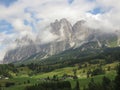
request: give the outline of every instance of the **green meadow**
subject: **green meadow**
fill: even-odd
[[[118,63],[119,62],[113,62],[115,63],[107,64],[101,67],[104,68],[106,71],[106,73],[102,75],[97,75],[89,78],[88,79],[86,74],[89,69],[94,69],[97,65],[98,64],[94,65],[90,65],[90,66],[79,69],[78,70],[78,66],[77,65],[73,67],[67,67],[54,70],[50,72],[44,73],[39,73],[35,75],[31,76],[28,75],[29,71],[30,72],[32,71],[30,70],[26,67],[22,68],[19,68],[19,72],[20,71],[16,76],[15,74],[13,78],[9,79],[5,80],[7,79],[0,80],[0,84],[2,88],[2,90],[24,90],[26,86],[28,86],[36,84],[42,82],[42,80],[40,79],[47,78],[49,76],[51,78],[54,76],[52,75],[57,75],[60,79],[64,74],[73,75],[73,69],[77,69],[77,74],[81,90],[84,88],[82,87],[87,87],[88,83],[90,82],[91,78],[94,78],[95,82],[100,83],[102,80],[103,76],[106,76],[112,80],[114,79],[116,75],[116,71],[114,69]],[[15,85],[10,87],[6,88],[4,84],[7,82],[15,82]],[[68,78],[69,79],[64,79],[70,81],[72,88],[74,88],[76,84],[76,81],[72,79]],[[109,71],[107,71],[108,66],[109,67],[111,67],[111,70]],[[29,80],[29,84],[28,82]]]

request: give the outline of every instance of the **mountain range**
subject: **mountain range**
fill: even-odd
[[[49,29],[50,27],[49,31],[53,37],[53,39],[48,42],[43,42],[41,38],[39,38],[39,35],[35,38],[34,39],[27,35],[23,37],[20,39],[16,39],[15,42],[17,45],[17,47],[8,51],[5,56],[3,62],[4,63],[10,63],[15,62],[28,60],[31,56],[32,57],[34,61],[39,57],[40,60],[42,60],[49,57],[54,55],[54,56],[60,53],[71,50],[71,49],[73,50],[79,48],[81,48],[81,52],[82,51],[89,49],[91,50],[92,48],[95,49],[99,49],[103,47],[116,47],[120,45],[120,35],[117,30],[112,32],[108,32],[101,29],[96,29],[98,30],[89,27],[86,25],[87,21],[82,20],[78,21],[74,24],[73,25],[66,19],[64,18],[60,20],[55,20],[55,22],[51,23],[50,22]],[[47,35],[44,37],[48,37],[49,40],[49,38]]]

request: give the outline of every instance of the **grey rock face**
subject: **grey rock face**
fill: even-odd
[[[116,37],[116,35],[115,34],[111,34],[105,33],[107,34],[97,31],[97,30],[95,31],[89,28],[85,25],[86,22],[82,20],[77,22],[72,26],[70,22],[64,18],[59,21],[57,20],[54,22],[50,24],[51,29],[52,28],[50,32],[55,35],[58,36],[58,39],[54,41],[45,44],[41,44],[41,43],[37,37],[36,40],[33,40],[28,37],[28,36],[21,38],[23,39],[18,39],[14,42],[16,42],[18,46],[16,49],[11,50],[7,52],[4,58],[4,63],[17,62],[15,61],[25,60],[33,55],[37,54],[38,53],[42,53],[41,55],[41,59],[44,58],[46,58],[52,55],[54,55],[66,50],[71,49],[69,48],[74,48],[78,47],[87,42],[93,41],[97,41],[98,42],[98,46],[101,47],[103,43],[107,44],[109,43],[109,39],[111,39],[111,37]]]
[[[79,21],[74,24],[72,30],[73,28],[73,35],[74,33],[73,38],[74,39],[78,47],[79,46],[80,46],[81,43],[85,41],[87,41],[88,36],[89,38],[90,32],[92,32],[92,30],[90,31],[88,27],[86,27],[84,23],[86,22],[82,20],[80,21]]]

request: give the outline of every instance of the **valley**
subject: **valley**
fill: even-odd
[[[74,76],[72,75],[74,75],[73,70],[73,69],[78,69],[78,70],[77,71],[77,75],[80,85],[81,90],[83,90],[83,87],[88,85],[89,81],[90,83],[91,78],[94,78],[97,83],[99,82],[99,84],[102,80],[103,76],[105,76],[111,79],[112,80],[114,79],[116,75],[116,71],[115,68],[118,64],[118,62],[116,62],[111,64],[107,64],[104,66],[101,67],[106,69],[105,73],[106,72],[105,74],[98,75],[91,77],[87,78],[87,72],[89,69],[89,68],[93,69],[92,68],[97,67],[97,65],[91,65],[91,67],[90,66],[82,68],[83,69],[79,69],[78,68],[78,66],[70,67],[63,68],[54,70],[54,71],[49,72],[45,73],[39,73],[35,75],[31,76],[29,76],[29,74],[30,70],[28,69],[25,68],[27,67],[18,68],[19,70],[19,74],[18,72],[16,77],[16,75],[11,78],[7,79],[8,80],[4,79],[1,79],[0,82],[1,87],[5,89],[3,90],[24,90],[26,86],[33,85],[36,83],[44,82],[44,79],[48,77],[48,75],[51,79],[55,74],[56,76],[57,74],[58,78],[63,78],[61,77],[65,74]],[[75,85],[76,81],[77,80],[75,80],[71,77],[72,78],[68,77],[67,79],[67,77],[64,79],[62,80],[66,80],[70,81],[72,87],[74,90],[76,83]],[[14,82],[15,84],[15,85],[7,87],[5,87],[5,83],[8,82]],[[108,71],[107,70],[109,67],[110,65],[111,69],[112,70]],[[23,71],[20,70],[23,69]]]
[[[0,90],[120,90],[120,0],[0,0]]]
[[[52,82],[56,76],[56,78],[58,81],[69,81],[71,85],[71,89],[74,90],[76,86],[76,80],[79,81],[80,90],[84,90],[85,86],[87,89],[89,82],[90,84],[91,79],[95,79],[93,80],[97,83],[101,83],[104,76],[105,76],[111,80],[111,81],[115,79],[117,73],[116,72],[116,68],[119,64],[119,58],[120,54],[119,47],[115,47],[117,48],[106,48],[105,47],[104,52],[102,52],[95,54],[95,52],[99,52],[95,50],[94,49],[94,53],[90,53],[89,53],[91,57],[86,57],[88,53],[89,52],[83,53],[86,54],[84,58],[75,59],[75,58],[70,57],[69,60],[63,58],[63,59],[59,61],[59,57],[64,56],[64,57],[69,55],[71,56],[80,55],[80,52],[78,52],[79,50],[77,49],[73,51],[67,51],[63,53],[56,55],[58,57],[54,57],[54,56],[47,59],[45,61],[49,60],[51,62],[44,62],[43,64],[43,61],[38,63],[28,63],[23,64],[24,62],[13,64],[6,64],[0,65],[1,78],[0,82],[1,90],[3,89],[6,90],[26,90],[26,87],[45,82]],[[13,83],[13,85],[7,86],[7,83]],[[55,61],[57,58],[59,62],[55,62]],[[4,67],[4,71],[2,71],[3,69]],[[76,54],[77,53],[79,54]]]

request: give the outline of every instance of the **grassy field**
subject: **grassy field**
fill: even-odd
[[[24,90],[25,87],[39,82],[41,81],[38,81],[38,75],[36,79],[36,77],[34,78],[28,78],[30,77],[26,78],[28,77],[22,78],[24,77],[20,78],[16,78],[9,80],[11,81],[15,81],[17,84],[14,86],[8,88],[4,88],[4,90]],[[102,81],[103,76],[107,76],[108,77],[112,80],[113,80],[116,74],[115,75],[115,71],[111,71],[111,72],[106,73],[108,74],[102,75],[98,75],[94,77],[93,77],[96,83],[97,81],[98,83]],[[78,79],[80,84],[81,90],[82,90],[84,86],[88,87],[87,86],[89,82],[90,82],[91,78],[80,78]],[[76,84],[76,81],[71,79],[68,79],[71,83],[72,88],[74,88]],[[24,82],[28,81],[26,80],[30,80],[30,84],[24,84]]]
[[[79,79],[78,79],[80,84],[81,90],[82,90],[83,87],[88,85],[89,81],[90,83],[91,78],[87,78],[86,79],[86,74],[88,70],[88,69],[92,69],[96,66],[98,65],[92,65],[88,67],[84,67],[84,68],[79,69],[78,68],[77,64],[75,67],[68,67],[54,70],[54,71],[46,73],[40,73],[36,75],[29,77],[27,74],[32,71],[28,70],[30,69],[24,68],[26,69],[22,68],[21,67],[19,74],[12,79],[4,80],[0,80],[0,84],[2,85],[3,88],[4,86],[3,90],[24,90],[25,87],[31,85],[36,84],[34,83],[38,83],[40,82],[39,79],[48,77],[49,76],[50,78],[54,76],[52,75],[58,75],[58,77],[60,77],[64,74],[73,75],[73,69],[78,69],[77,72],[77,75]],[[113,62],[115,63],[105,65],[101,68],[103,68],[107,70],[107,69],[110,65],[111,69],[112,70],[105,72],[107,73],[103,75],[99,75],[92,77],[93,79],[94,77],[95,82],[99,82],[97,83],[101,82],[103,76],[106,76],[112,80],[113,80],[116,74],[116,71],[114,70],[115,66],[119,63],[117,62]],[[5,88],[4,85],[5,82],[13,82],[17,83],[15,85],[8,88]],[[74,88],[76,83],[76,81],[72,79],[66,79],[69,80],[71,82],[72,88]],[[28,84],[28,79],[31,82],[29,83]]]
[[[116,74],[116,72],[114,71],[110,71],[112,72],[108,72],[108,73],[103,75],[99,75],[89,78],[79,78],[79,82],[80,84],[81,90],[83,90],[83,87],[87,87],[88,83],[90,82],[91,78],[93,78],[95,82],[100,83],[101,82],[103,77],[105,76],[111,79],[112,80],[115,78]],[[74,88],[76,84],[76,81],[74,80],[68,80],[71,82],[72,88]]]
[[[73,75],[73,69],[78,69],[77,72],[77,76],[80,78],[86,78],[86,74],[89,69],[95,69],[93,68],[97,67],[97,65],[93,65],[79,69],[78,68],[77,64],[75,67],[68,67],[54,70],[54,71],[46,73],[41,73],[37,75],[32,76],[32,78],[45,78],[49,76],[50,77],[52,77],[54,75],[58,75],[58,77],[61,77],[64,73],[65,75],[65,73],[69,75]],[[109,67],[112,69],[114,69],[118,63],[119,62],[115,62],[111,64],[107,64],[101,67],[107,70],[108,66]],[[105,72],[108,73],[112,72],[111,75],[114,71],[115,74],[115,70],[111,70],[110,72]]]

